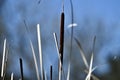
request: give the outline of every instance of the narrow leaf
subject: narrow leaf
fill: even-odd
[[[70,80],[70,62],[68,65],[68,71],[67,76],[67,80]]]
[[[92,71],[93,59],[93,55],[92,53],[91,57],[89,70],[88,74],[85,80],[90,80]]]
[[[42,57],[42,53],[41,40],[40,27],[38,23],[37,25],[37,29],[38,41],[38,46],[39,52],[40,62],[41,72],[41,76],[42,80],[43,80],[43,68]]]
[[[82,56],[82,58],[87,69],[89,68],[87,60],[84,54],[84,52],[80,43],[75,37],[74,39],[79,47],[81,56]]]
[[[11,80],[13,80],[13,72],[11,75]]]
[[[1,73],[1,77],[5,76],[4,75],[4,71],[5,61],[5,57],[6,53],[5,55],[6,51],[6,38],[4,41],[3,54],[2,64]]]
[[[36,71],[37,79],[40,80],[38,67],[37,61],[34,49],[33,45],[31,40],[30,39],[30,44],[32,51],[34,62]]]

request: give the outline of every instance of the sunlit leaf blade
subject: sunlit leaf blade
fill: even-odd
[[[41,76],[42,80],[43,80],[43,68],[42,57],[42,53],[41,40],[40,27],[38,23],[37,25],[37,30],[38,42],[39,55],[40,60],[40,64],[41,72]]]
[[[38,67],[37,61],[34,49],[33,45],[31,40],[30,39],[30,44],[32,51],[34,62],[36,71],[37,79],[40,80]]]
[[[13,80],[13,75],[15,74],[11,73],[11,80]]]
[[[87,69],[89,68],[87,60],[84,54],[84,52],[80,43],[75,37],[74,39],[76,42],[80,50],[80,55],[81,53],[82,58]]]
[[[68,65],[68,71],[67,76],[67,80],[70,80],[70,62]]]
[[[1,77],[5,76],[4,75],[4,71],[5,61],[5,57],[6,53],[5,55],[6,51],[6,39],[4,40],[3,53],[2,63],[1,72]]]

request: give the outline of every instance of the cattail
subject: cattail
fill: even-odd
[[[50,80],[52,80],[52,76],[53,72],[52,74],[53,69],[52,71],[52,64],[50,67]]]
[[[61,19],[60,32],[60,49],[59,50],[61,63],[63,64],[63,55],[64,43],[64,12],[62,12],[61,15]]]
[[[20,62],[20,66],[21,76],[21,80],[24,80],[23,73],[23,65],[21,57],[19,60]]]

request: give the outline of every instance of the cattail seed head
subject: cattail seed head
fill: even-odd
[[[63,55],[64,43],[64,12],[62,12],[61,15],[61,19],[60,32],[60,47],[59,52],[61,56],[60,56],[62,64],[63,64]]]

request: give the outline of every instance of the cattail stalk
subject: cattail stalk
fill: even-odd
[[[62,12],[61,15],[61,19],[60,32],[60,47],[59,52],[60,56],[59,67],[59,80],[61,80],[62,67],[63,63],[63,57],[64,45],[64,12]]]
[[[20,67],[21,75],[21,80],[24,80],[23,71],[23,63],[21,58],[19,59],[20,63]]]
[[[45,80],[47,80],[47,75],[45,71]]]
[[[55,42],[58,55],[58,63],[59,61],[58,65],[58,69],[59,73],[58,72],[59,75],[58,80],[61,80],[61,72],[62,68],[61,70],[62,67],[60,55],[59,50],[58,42],[56,34],[57,33],[53,33],[54,38]]]
[[[11,80],[13,80],[13,73],[11,73]]]
[[[94,79],[92,80],[101,80],[99,78],[92,74],[91,73],[91,77]],[[86,71],[84,72],[88,74],[90,72],[88,70],[84,70]],[[96,69],[93,70],[92,68],[92,72]]]
[[[30,46],[31,48],[34,61],[36,71],[37,79],[40,80],[39,72],[38,67],[37,61],[34,49],[33,44],[31,40],[31,37],[28,35],[31,33],[29,27],[27,25],[26,21],[24,20],[25,29],[27,33],[27,35],[30,41]]]
[[[70,62],[68,65],[68,71],[67,76],[67,80],[70,80]]]
[[[41,40],[40,27],[38,23],[37,25],[37,29],[38,41],[38,46],[39,52],[40,64],[41,72],[41,76],[42,80],[43,80],[43,68],[42,57],[42,53]]]
[[[73,32],[74,34],[73,30],[74,32],[73,27],[74,20],[73,16],[74,18],[73,11],[73,5],[72,0],[70,0],[71,10],[71,25],[72,23],[71,28],[71,33],[70,46],[70,58],[69,62],[71,59],[72,48],[73,40]]]
[[[45,70],[43,68],[43,80],[45,80]]]
[[[5,55],[6,51],[6,38],[4,41],[3,54],[2,64],[1,73],[1,77],[4,77],[4,73],[5,61],[5,57],[6,53]]]
[[[59,67],[59,79],[57,80],[61,80],[61,74],[62,72],[60,66]]]
[[[60,60],[59,54],[60,56],[59,52],[59,49],[57,36],[56,33],[53,33],[54,38],[57,51],[59,60]]]
[[[52,74],[53,76],[52,70],[53,72],[52,68],[52,64],[50,67],[50,80],[52,80]]]

